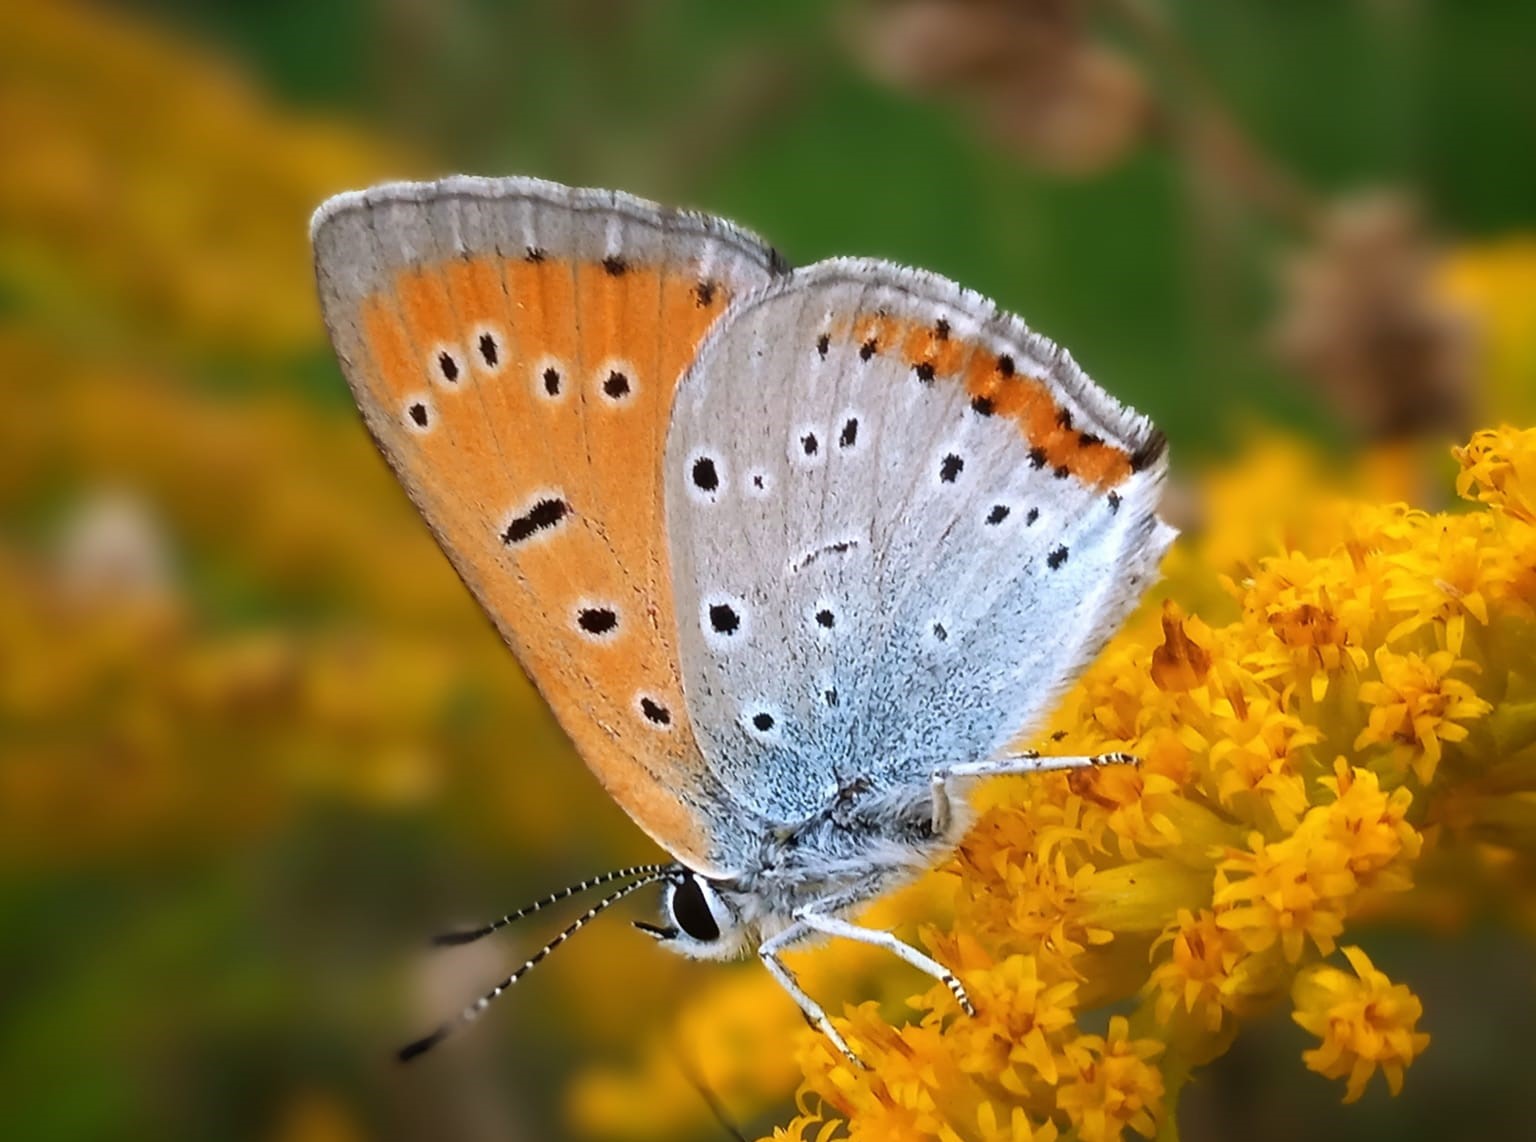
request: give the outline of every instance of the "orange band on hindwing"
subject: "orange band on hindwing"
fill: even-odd
[[[1070,411],[1060,405],[1045,382],[1022,374],[1008,355],[994,353],[952,331],[946,322],[922,323],[881,314],[867,314],[833,325],[833,335],[858,348],[861,355],[896,354],[925,381],[963,384],[977,410],[1006,417],[1018,425],[1040,466],[1062,471],[1106,491],[1123,482],[1133,471],[1133,458],[1120,448],[1074,426]]]

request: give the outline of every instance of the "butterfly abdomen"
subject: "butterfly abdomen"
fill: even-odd
[[[758,909],[768,933],[787,922],[797,908],[815,901],[839,900],[838,911],[848,911],[919,875],[952,851],[971,821],[968,805],[956,803],[942,830],[936,832],[933,792],[926,783],[885,789],[870,788],[850,796],[832,795],[821,811],[804,820],[763,835],[754,857],[731,884],[746,909]]]

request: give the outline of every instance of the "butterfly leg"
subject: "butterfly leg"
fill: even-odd
[[[885,930],[862,927],[833,916],[806,910],[797,914],[798,921],[817,932],[868,944],[887,950],[918,970],[945,984],[963,1010],[970,1015],[975,1015],[975,1010],[963,986],[954,973],[930,957]]]
[[[832,1024],[822,1007],[805,992],[794,975],[779,957],[780,950],[809,935],[814,929],[803,920],[797,920],[782,931],[765,941],[758,948],[759,957],[768,971],[800,1008],[808,1023],[820,1030],[846,1058],[861,1069],[868,1069],[868,1065],[855,1054]]]
[[[1135,764],[1140,760],[1131,754],[1116,752],[1087,756],[1048,756],[1029,750],[979,761],[963,762],[934,771],[932,776],[933,828],[936,835],[943,835],[948,831],[952,818],[951,796],[956,792],[952,783],[995,776],[1016,775],[1118,764]]]

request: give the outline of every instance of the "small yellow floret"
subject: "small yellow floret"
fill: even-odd
[[[1155,1135],[1163,1101],[1164,1087],[1162,1074],[1151,1061],[1164,1051],[1164,1044],[1152,1039],[1130,1039],[1128,1019],[1117,1015],[1110,1020],[1107,1036],[1083,1035],[1066,1049],[1070,1067],[1057,1094],[1057,1103],[1083,1142],[1112,1142],[1121,1138],[1126,1127],[1149,1139]]]
[[[1406,761],[1423,784],[1430,783],[1441,758],[1443,743],[1464,741],[1469,732],[1463,723],[1485,716],[1493,707],[1478,696],[1469,684],[1449,676],[1456,669],[1476,670],[1476,663],[1458,659],[1449,651],[1438,651],[1425,656],[1414,653],[1399,655],[1382,646],[1375,656],[1381,680],[1363,683],[1359,690],[1360,701],[1371,706],[1366,727],[1358,734],[1353,745],[1357,751],[1375,743],[1394,746],[1394,756]]]
[[[1394,1096],[1402,1089],[1404,1069],[1427,1048],[1430,1036],[1415,1029],[1422,1014],[1422,1003],[1406,986],[1393,984],[1357,946],[1343,949],[1355,974],[1327,965],[1317,965],[1300,973],[1293,989],[1294,1021],[1323,1041],[1318,1047],[1302,1052],[1307,1067],[1329,1078],[1347,1078],[1345,1102],[1358,1100],[1376,1069],[1381,1069]]]

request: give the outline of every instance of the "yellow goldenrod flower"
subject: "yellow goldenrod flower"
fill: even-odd
[[[1218,798],[1224,806],[1235,807],[1242,798],[1251,798],[1258,803],[1249,807],[1248,815],[1268,811],[1282,829],[1293,829],[1308,804],[1299,756],[1322,738],[1318,730],[1305,724],[1298,715],[1286,713],[1272,700],[1260,695],[1246,703],[1245,716],[1226,720],[1227,733],[1209,747],[1209,765]]]
[[[1463,723],[1486,715],[1493,707],[1478,696],[1469,684],[1449,676],[1455,669],[1476,669],[1476,663],[1457,659],[1449,649],[1424,656],[1411,652],[1402,656],[1382,647],[1375,656],[1381,680],[1361,684],[1359,699],[1370,706],[1367,725],[1354,739],[1356,751],[1373,744],[1393,745],[1394,757],[1411,766],[1420,783],[1428,785],[1442,756],[1443,743],[1464,741],[1469,731]]]
[[[1307,686],[1313,699],[1320,701],[1335,674],[1361,672],[1369,662],[1364,647],[1380,614],[1383,583],[1370,566],[1345,570],[1334,559],[1312,557],[1293,552],[1263,560],[1259,572],[1239,588],[1246,616],[1253,627],[1262,624],[1275,636],[1272,641],[1260,640],[1253,656],[1257,677]]]
[[[1506,515],[1527,524],[1536,524],[1536,429],[1520,430],[1507,427],[1477,432],[1466,446],[1455,449],[1454,453],[1461,466],[1457,479],[1457,490],[1460,495],[1500,509]]]
[[[1400,1092],[1405,1068],[1428,1047],[1430,1036],[1415,1029],[1423,1011],[1421,1001],[1405,986],[1392,983],[1357,946],[1343,949],[1354,974],[1326,964],[1314,965],[1299,975],[1293,990],[1294,1021],[1323,1041],[1319,1047],[1302,1052],[1307,1067],[1330,1078],[1347,1078],[1345,1103],[1357,1100],[1378,1068],[1382,1071],[1393,1094]]]
[[[975,1111],[986,1095],[958,1068],[943,1047],[941,1027],[929,1022],[897,1028],[870,1002],[851,1009],[840,1027],[849,1044],[863,1059],[880,1059],[880,1065],[869,1072],[857,1069],[828,1041],[812,1041],[801,1050],[809,1090],[849,1122],[849,1139],[908,1139],[958,1137],[950,1123],[975,1121]]]
[[[1131,1039],[1128,1020],[1122,1016],[1113,1016],[1106,1036],[1082,1035],[1066,1049],[1070,1073],[1057,1094],[1057,1104],[1082,1142],[1108,1142],[1121,1138],[1126,1127],[1147,1138],[1154,1137],[1162,1110],[1163,1079],[1159,1070],[1150,1062],[1163,1052],[1164,1044],[1152,1039]]]
[[[1358,886],[1399,891],[1410,887],[1409,865],[1419,857],[1423,838],[1406,819],[1414,798],[1405,786],[1386,794],[1381,788],[1378,776],[1370,770],[1350,768],[1342,757],[1334,761],[1334,777],[1319,779],[1319,784],[1333,794],[1334,802],[1309,813],[1296,832],[1305,842],[1334,847],[1341,851]]]
[[[1256,993],[1251,968],[1254,958],[1234,931],[1222,926],[1214,913],[1203,908],[1198,914],[1181,908],[1176,919],[1154,944],[1154,950],[1166,943],[1170,946],[1168,958],[1154,968],[1147,985],[1155,994],[1155,1012],[1159,1023],[1167,1024],[1181,1007],[1202,1030],[1213,1034],[1221,1029],[1227,1013],[1242,1014],[1251,1008],[1251,1000]]]
[[[1356,889],[1356,882],[1338,846],[1310,846],[1295,836],[1268,844],[1257,832],[1250,837],[1250,852],[1235,852],[1222,862],[1216,875],[1213,901],[1219,926],[1236,934],[1250,953],[1261,953],[1279,943],[1287,961],[1299,962],[1309,940],[1322,955],[1330,954],[1343,927],[1343,901]]]
[[[848,1137],[840,1120],[835,1119],[827,1120],[808,1109],[803,1111],[783,1127],[775,1127],[769,1142],[832,1142],[836,1139],[844,1139]]]
[[[1077,986],[1073,981],[1050,984],[1041,979],[1035,958],[1015,954],[993,968],[973,969],[965,974],[966,986],[974,1004],[988,1013],[985,1019],[962,1020],[952,1029],[952,1052],[959,1066],[968,1073],[993,1079],[1014,1094],[1023,1094],[1036,1079],[1052,1085],[1058,1081],[1058,1058],[1050,1037],[1073,1025]]]
[[[991,1101],[984,1101],[978,1108],[976,1125],[978,1142],[1056,1142],[1060,1134],[1053,1121],[1032,1122],[1022,1107],[1016,1106],[1000,1111],[998,1105]]]
[[[1497,554],[1484,542],[1492,521],[1482,516],[1445,518],[1425,527],[1425,539],[1414,549],[1391,557],[1392,569],[1384,602],[1392,612],[1412,612],[1387,633],[1387,642],[1394,642],[1432,622],[1442,623],[1444,644],[1453,656],[1461,655],[1468,616],[1485,625],[1489,614],[1484,592],[1494,586],[1498,563]]]

